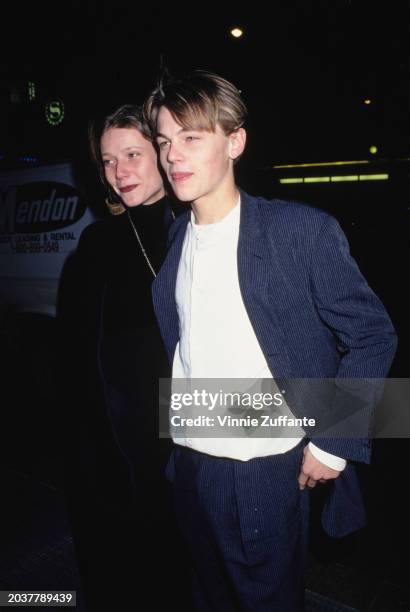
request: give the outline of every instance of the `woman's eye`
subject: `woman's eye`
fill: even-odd
[[[102,162],[104,166],[114,165],[114,161],[109,159],[104,159]]]
[[[166,140],[162,141],[158,141],[158,143],[157,143],[159,148],[164,148],[168,143],[168,141],[164,141]]]

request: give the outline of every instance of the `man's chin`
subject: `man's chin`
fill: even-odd
[[[185,192],[186,193],[181,193],[176,190],[174,190],[174,193],[178,200],[181,202],[187,203],[192,202],[193,198],[193,197]]]

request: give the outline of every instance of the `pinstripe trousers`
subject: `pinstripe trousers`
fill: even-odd
[[[184,447],[176,447],[167,466],[167,475],[173,486],[175,510],[179,527],[190,551],[194,578],[193,587],[196,610],[203,612],[300,612],[304,610],[304,576],[307,551],[308,491],[300,491],[297,480],[303,455],[303,443],[283,454],[253,459],[246,462],[203,454]]]

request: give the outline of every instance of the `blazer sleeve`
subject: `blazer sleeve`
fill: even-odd
[[[383,380],[388,373],[395,353],[397,342],[396,334],[391,321],[382,303],[370,288],[350,254],[348,242],[338,222],[332,216],[326,216],[318,234],[310,263],[310,273],[311,293],[318,315],[325,326],[330,328],[337,340],[337,346],[341,357],[339,367],[335,377],[336,391],[330,411],[330,421],[339,421],[346,409],[360,419],[351,423],[359,423],[357,438],[352,437],[352,432],[343,436],[343,426],[335,437],[314,438],[314,444],[325,451],[346,459],[370,462],[370,444],[368,439],[373,411],[383,391]]]

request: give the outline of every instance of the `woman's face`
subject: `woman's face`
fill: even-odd
[[[157,155],[152,143],[148,140],[134,127],[126,128],[117,128],[113,127],[105,131],[101,137],[100,148],[104,168],[105,178],[114,191],[120,196],[124,204],[130,207],[142,204],[152,204],[165,195],[163,183],[157,164]]]

